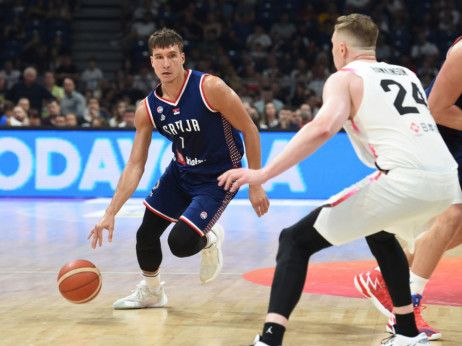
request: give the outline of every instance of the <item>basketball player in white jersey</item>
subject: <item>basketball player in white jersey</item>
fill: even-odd
[[[421,234],[416,241],[416,250],[413,254],[404,248],[410,267],[410,284],[414,305],[414,312],[418,329],[425,332],[430,340],[436,340],[442,337],[442,333],[428,324],[423,318],[421,311],[425,309],[423,291],[443,255],[446,251],[462,244],[462,192],[449,208],[437,217],[429,230]],[[462,35],[455,40],[450,48],[445,61],[435,79],[426,90],[430,110],[438,125],[440,133],[453,156],[459,165],[458,169],[460,186],[462,183]],[[373,302],[376,307],[389,318],[386,329],[392,332],[394,323],[393,306],[380,272],[377,268],[355,275],[355,284],[359,291]]]
[[[364,236],[378,262],[395,308],[396,322],[395,333],[384,345],[430,345],[427,336],[416,328],[409,283],[409,272],[407,260],[395,234],[407,240],[409,248],[413,249],[417,229],[451,205],[458,187],[457,165],[440,135],[426,102],[425,93],[415,74],[404,67],[376,62],[375,51],[378,27],[367,15],[352,14],[338,18],[332,38],[334,63],[338,71],[329,77],[323,91],[323,105],[314,120],[302,128],[279,155],[263,168],[258,170],[236,169],[228,171],[219,177],[219,184],[232,191],[245,184],[260,184],[285,171],[310,155],[343,127],[347,132],[360,159],[368,166],[378,168],[375,172],[356,184],[332,197],[322,206],[313,211],[294,225],[284,229],[280,234],[276,270],[272,286],[268,312],[262,335],[257,335],[253,345],[281,345],[288,319],[299,299],[305,283],[309,258],[313,254],[332,245],[340,245]]]

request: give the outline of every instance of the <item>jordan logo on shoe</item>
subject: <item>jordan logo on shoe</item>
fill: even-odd
[[[268,327],[268,328],[265,333],[272,334],[273,334],[272,331],[272,326]]]
[[[366,282],[366,286],[370,286],[373,287],[374,290],[377,290],[378,286],[379,288],[383,287],[380,282],[378,278],[376,277],[373,282],[370,276],[370,275],[369,271],[366,275],[367,277]]]

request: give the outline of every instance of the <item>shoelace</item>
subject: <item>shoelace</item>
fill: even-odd
[[[396,336],[395,335],[391,335],[391,336],[385,338],[381,340],[381,344],[383,345],[386,344],[394,339],[395,339]]]
[[[416,323],[421,325],[421,326],[425,327],[429,326],[428,324],[423,318],[421,314],[421,310],[426,309],[426,306],[421,305],[423,306],[414,307],[414,312],[416,320]]]
[[[137,284],[136,290],[134,292],[137,300],[139,301],[143,300],[143,299],[145,295],[146,291],[142,286],[140,282],[139,284]]]
[[[138,283],[135,290],[133,291],[135,294],[137,300],[139,301],[143,300],[150,291],[148,287],[146,286],[143,287],[141,283]],[[165,282],[163,280],[160,284],[159,289],[153,294],[157,295],[160,293],[160,289],[161,289]]]
[[[216,242],[212,244],[208,247],[204,248],[203,249],[201,253],[206,256],[211,256],[212,252],[213,251],[209,251],[213,249],[216,243]]]

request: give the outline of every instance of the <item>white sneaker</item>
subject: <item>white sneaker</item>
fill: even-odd
[[[134,309],[151,308],[162,307],[167,304],[168,300],[163,287],[164,282],[161,282],[160,286],[155,290],[150,289],[147,285],[144,279],[137,285],[135,290],[132,294],[124,298],[120,299],[113,303],[113,308],[117,310],[120,309]]]
[[[216,240],[212,245],[207,248],[204,248],[201,252],[202,257],[200,265],[200,280],[205,283],[213,281],[220,272],[222,268],[223,263],[221,247],[224,239],[225,233],[224,229],[220,224],[215,224],[211,230],[216,236]]]
[[[257,334],[252,345],[250,346],[268,346],[267,344],[260,341],[260,336],[261,335]]]
[[[260,340],[261,336],[258,334],[257,334],[254,340],[254,343],[250,346],[267,346],[269,345],[265,343],[261,341]]]
[[[420,333],[420,334],[414,337],[407,337],[399,334],[395,334],[395,335],[382,341],[382,345],[391,346],[416,346],[431,345],[425,333]]]

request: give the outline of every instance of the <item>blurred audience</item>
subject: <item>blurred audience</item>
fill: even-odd
[[[129,106],[123,111],[122,121],[123,122],[119,123],[118,127],[123,127],[130,128],[135,126],[135,107],[131,106]]]
[[[59,103],[64,96],[64,89],[56,84],[56,80],[54,76],[54,73],[50,71],[46,71],[44,75],[43,84],[45,87],[53,96]]]
[[[65,115],[65,122],[66,126],[73,127],[79,126],[78,120],[76,115],[72,113],[69,113]]]
[[[13,110],[15,106],[14,103],[8,100],[6,100],[2,103],[0,121],[0,126],[14,126],[19,122],[14,119],[13,114]]]
[[[260,129],[275,129],[278,125],[279,124],[278,117],[278,112],[274,103],[270,101],[265,104],[264,107],[263,111],[261,115],[260,125]]]
[[[16,104],[21,98],[27,98],[30,102],[30,107],[38,110],[42,110],[42,105],[44,101],[53,97],[49,91],[41,84],[36,81],[37,76],[37,72],[35,68],[31,67],[27,67],[24,71],[23,76],[23,80],[16,83],[9,91],[6,98],[10,100]]]
[[[27,113],[28,113],[29,125],[30,126],[38,127],[42,125],[41,116],[41,115],[38,110],[34,109],[30,109]]]
[[[451,43],[462,32],[461,7],[457,0],[392,0],[382,1],[360,0],[311,1],[293,0],[278,3],[273,0],[211,1],[194,0],[186,4],[180,1],[122,0],[121,33],[112,43],[121,50],[124,58],[119,69],[105,75],[103,71],[103,60],[89,59],[86,68],[79,70],[72,59],[71,21],[75,8],[83,5],[77,0],[36,0],[27,2],[19,1],[0,1],[0,10],[5,21],[0,27],[3,36],[0,45],[0,103],[3,125],[18,122],[12,111],[22,98],[29,101],[30,107],[22,105],[31,126],[47,125],[62,126],[62,114],[65,126],[90,126],[133,127],[133,105],[144,98],[158,83],[151,66],[147,49],[147,39],[154,30],[167,26],[177,30],[185,39],[186,68],[198,69],[218,76],[235,89],[253,121],[260,128],[266,130],[289,129],[296,130],[312,120],[322,104],[322,89],[326,80],[335,70],[330,52],[332,30],[338,16],[354,12],[371,15],[380,28],[377,50],[377,59],[404,65],[415,72],[425,87],[433,80]]]
[[[20,106],[19,107],[18,105],[13,108],[13,117],[11,120],[13,121],[12,125],[15,126],[27,126],[29,123],[29,119],[28,119],[26,111]]]
[[[86,101],[84,96],[76,90],[76,88],[74,80],[70,78],[65,78],[63,83],[64,95],[60,102],[61,111],[65,114],[69,113],[73,113],[79,118],[79,122],[83,122],[85,113],[86,105]]]
[[[100,86],[100,84],[103,78],[103,73],[101,69],[96,66],[96,59],[92,56],[88,61],[88,65],[86,69],[82,73],[80,77],[80,81],[82,90],[89,91],[93,92],[93,96],[96,96],[96,93]]]

